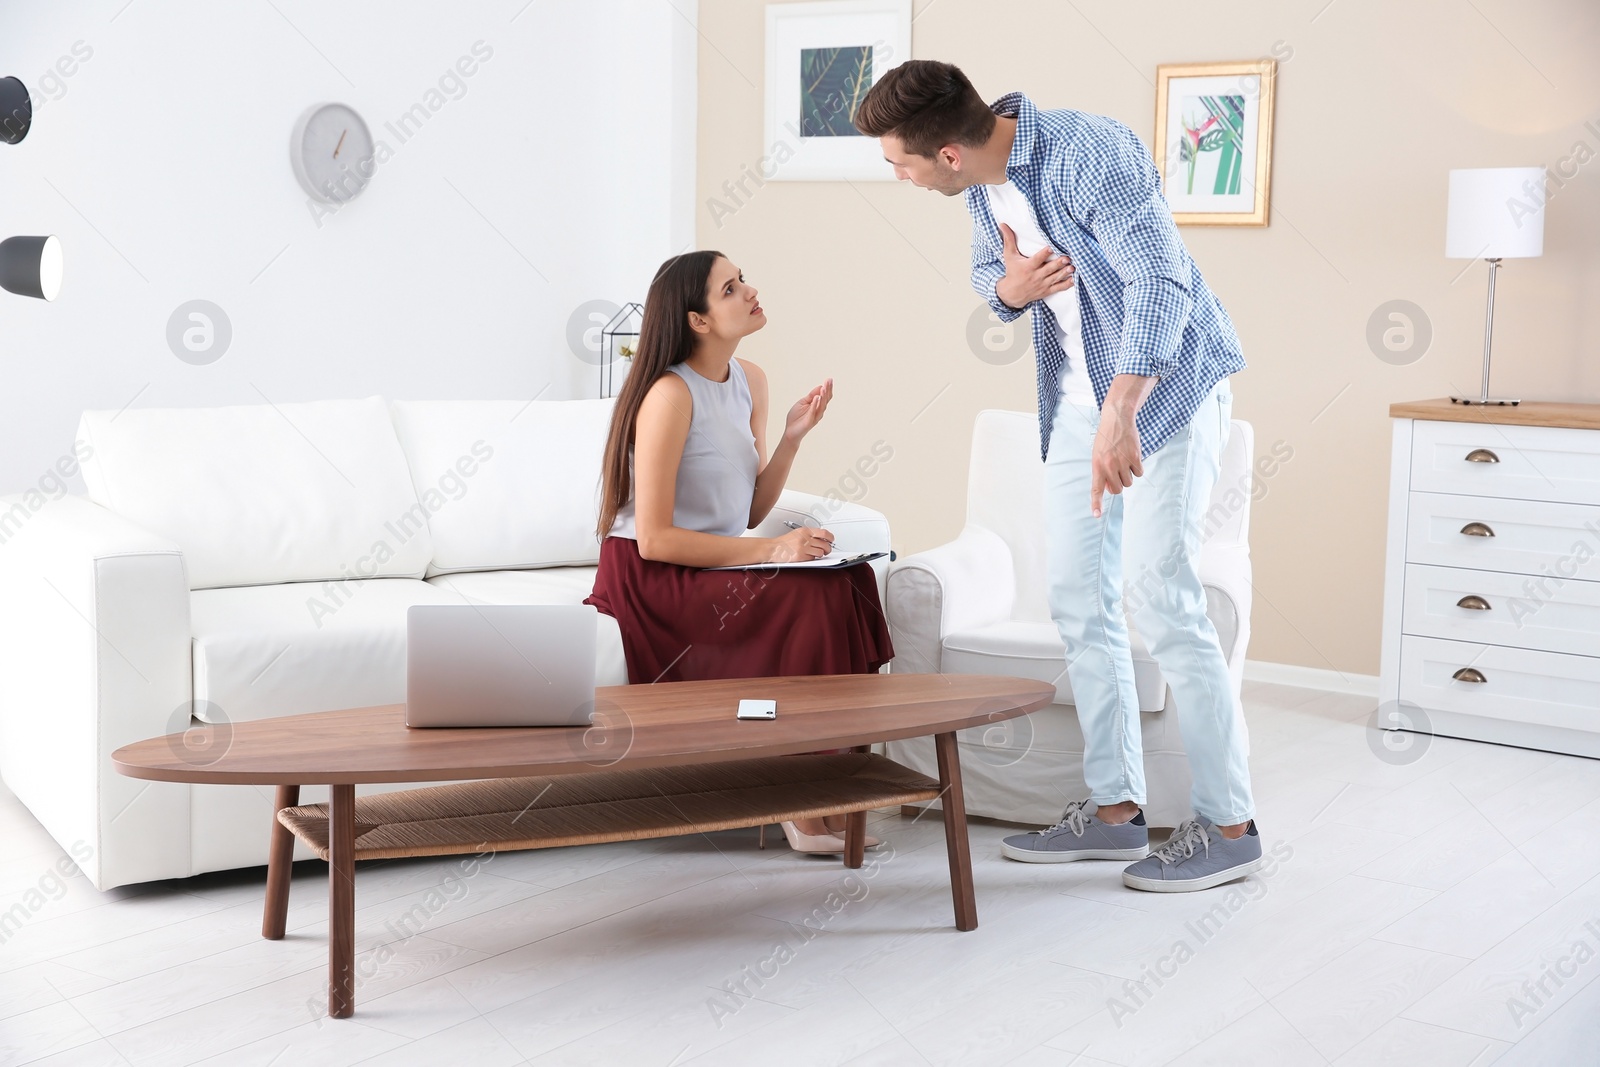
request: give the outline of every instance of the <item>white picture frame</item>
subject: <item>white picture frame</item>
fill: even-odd
[[[877,138],[860,135],[849,122],[860,99],[884,72],[911,57],[912,0],[820,0],[816,2],[770,4],[766,6],[765,149],[760,165],[762,179],[782,181],[894,181],[893,168],[884,160]],[[803,83],[802,68],[820,72],[809,87]]]

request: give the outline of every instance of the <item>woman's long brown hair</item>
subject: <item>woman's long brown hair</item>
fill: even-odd
[[[707,313],[709,305],[706,292],[711,266],[723,253],[710,250],[699,250],[672,257],[660,266],[648,290],[640,330],[639,346],[614,408],[602,465],[600,507],[596,529],[597,539],[603,540],[608,535],[619,509],[628,501],[631,490],[630,450],[634,443],[637,415],[649,388],[672,366],[686,361],[693,353],[695,336],[688,326],[688,312]]]

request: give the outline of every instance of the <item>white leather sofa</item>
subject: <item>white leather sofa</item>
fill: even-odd
[[[886,607],[896,653],[890,671],[1005,674],[1054,683],[1056,702],[1029,716],[961,732],[958,736],[967,813],[1040,826],[1056,821],[1067,801],[1088,797],[1082,773],[1083,740],[1065,667],[1065,651],[1048,609],[1043,514],[1043,471],[1035,413],[987,410],[978,415],[973,436],[964,528],[953,542],[903,558],[890,569]],[[1248,525],[1252,489],[1253,433],[1250,424],[1234,419],[1203,529],[1201,571],[1208,598],[1208,615],[1217,630],[1238,695],[1250,629],[1251,594]],[[1147,782],[1146,819],[1154,826],[1174,826],[1190,815],[1190,774],[1168,688],[1152,658],[1130,624]],[[890,758],[930,774],[937,770],[930,738],[888,743]],[[1137,582],[1159,580],[1159,576],[1125,574],[1125,599],[1138,596]]]
[[[123,744],[209,722],[229,722],[404,701],[406,607],[425,603],[578,603],[591,592],[598,554],[595,526],[601,456],[613,400],[388,402],[376,397],[294,404],[85,412],[77,436],[87,497],[31,492],[0,498],[0,777],[80,865],[98,889],[266,863],[272,788],[143,782],[116,774],[108,756]],[[888,551],[888,525],[881,514],[843,499],[788,491],[754,535],[779,535],[784,519],[820,521],[852,547]],[[597,661],[599,685],[627,683],[616,622],[601,614]],[[306,786],[301,803],[326,800],[326,786]],[[358,786],[361,795],[416,785]],[[873,563],[883,595],[888,560]],[[296,859],[313,855],[297,842]]]

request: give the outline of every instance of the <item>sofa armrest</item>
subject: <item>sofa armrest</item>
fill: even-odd
[[[1016,582],[1010,548],[999,535],[983,527],[967,525],[954,541],[899,560],[889,575],[887,609],[896,655],[891,671],[906,673],[936,673],[942,670],[942,638],[953,631],[980,627],[1009,618],[1014,607]]]
[[[109,755],[125,743],[188,728],[192,692],[190,607],[187,575],[180,547],[77,495],[52,499],[31,493],[0,498],[0,777],[100,889],[191,873],[189,785],[140,781],[117,774]]]
[[[834,534],[837,544],[852,552],[883,551],[886,555],[868,563],[874,571],[881,603],[885,603],[886,582],[889,571],[890,533],[887,518],[882,513],[853,502],[816,495],[786,488],[781,493],[771,512],[746,536],[779,537],[791,531],[782,524],[787,520],[825,528]]]

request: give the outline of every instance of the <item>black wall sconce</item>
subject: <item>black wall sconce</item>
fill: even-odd
[[[16,294],[54,301],[61,287],[63,261],[61,243],[54,235],[13,237],[0,242],[0,288]],[[30,96],[24,84],[15,77],[0,78],[0,142],[13,145],[20,143],[31,129],[33,111]]]
[[[17,144],[23,140],[31,127],[32,117],[31,99],[24,84],[15,77],[0,78],[0,140],[7,144]]]

